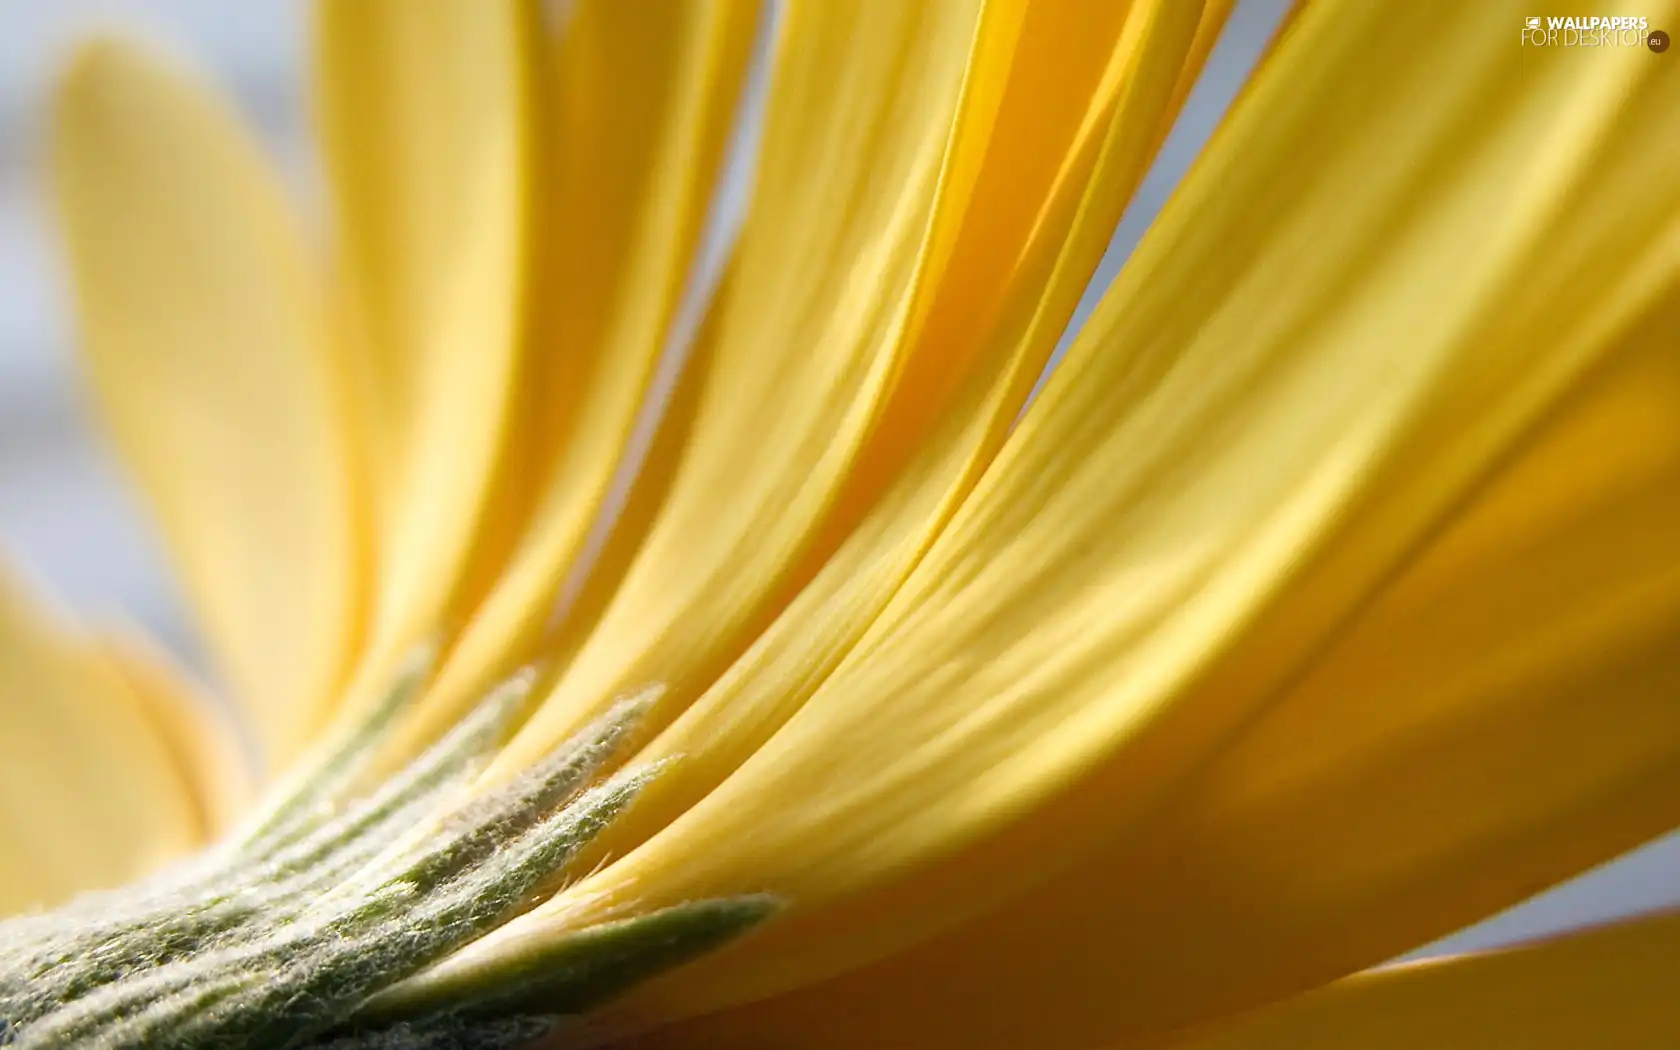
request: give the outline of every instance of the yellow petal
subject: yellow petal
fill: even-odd
[[[978,325],[974,364],[936,426],[856,530],[746,653],[639,757],[646,762],[684,755],[643,791],[629,809],[590,846],[599,855],[621,854],[696,801],[773,734],[826,677],[894,593],[995,454],[1069,318],[1173,113],[1175,85],[1194,75],[1184,64],[1202,61],[1209,14],[1196,26],[1194,5],[1144,3],[1094,8],[1078,20],[1044,7],[1017,12],[1008,26],[988,21],[981,32],[1002,34],[1014,48],[992,58],[1005,68],[969,71],[970,82],[995,77],[1000,93],[987,151],[953,252],[953,274],[929,317],[929,329],[940,342],[958,342],[964,330]],[[1005,244],[1018,252],[1007,272],[994,265]],[[1002,4],[987,8],[988,20],[1012,9]],[[976,298],[989,303],[987,312],[974,309]]]
[[[1515,3],[1374,8],[1350,1],[1310,4],[1134,257],[1043,396],[866,636],[789,722],[718,788],[639,848],[555,900],[540,935],[619,910],[752,889],[783,895],[791,907],[773,926],[639,993],[625,1008],[672,1016],[748,1000],[864,964],[1004,902],[1136,827],[1279,691],[1590,367],[1621,346],[1619,336],[1676,274],[1680,194],[1673,152],[1649,150],[1650,129],[1672,119],[1680,86],[1646,55],[1581,50],[1534,61],[1509,39],[1523,12]]]
[[[317,59],[324,146],[338,222],[341,294],[351,327],[357,404],[377,506],[377,576],[369,638],[348,705],[387,687],[395,662],[470,609],[471,583],[481,583],[504,554],[522,498],[505,468],[519,363],[529,335],[526,315],[533,232],[536,11],[513,0],[326,0],[318,6]]]
[[[187,778],[209,835],[228,831],[256,797],[257,784],[253,761],[225,704],[208,695],[172,657],[138,629],[122,626],[99,640],[162,735]]]
[[[323,317],[322,295],[304,245],[268,168],[232,116],[178,71],[123,44],[100,41],[81,50],[62,83],[57,103],[53,157],[89,377],[119,451],[149,499],[201,624],[235,693],[250,706],[273,759],[287,759],[321,721],[323,706],[342,675],[356,619],[361,571],[342,387]]]
[[[715,362],[701,394],[692,437],[658,518],[610,605],[556,687],[504,755],[496,773],[505,775],[548,748],[625,685],[655,677],[668,685],[663,707],[681,708],[738,654],[814,567],[804,563],[887,395],[903,344],[897,336],[914,289],[915,267],[928,225],[979,4],[965,1],[927,6],[794,4],[783,15],[751,210],[739,240],[729,302],[722,304]]]
[[[575,566],[622,457],[684,286],[721,160],[762,6],[757,0],[673,0],[628,4],[615,0],[586,0],[574,8],[552,50],[557,89],[544,126],[553,133],[545,145],[544,214],[533,343],[523,387],[522,486],[541,496],[508,565],[466,627],[427,695],[414,732],[422,737],[434,732],[525,659],[550,625],[562,585]],[[633,519],[619,516],[614,541],[633,545],[640,538]],[[681,447],[666,444],[648,473],[666,472]],[[597,588],[618,579],[609,566],[590,575]],[[684,386],[697,386],[702,370],[691,363],[684,373]],[[644,498],[656,487],[644,476],[637,485]],[[544,653],[566,647],[551,637]]]
[[[162,735],[113,664],[75,635],[0,565],[0,739],[5,741],[6,757],[0,772],[0,915],[61,903],[78,892],[122,884],[199,844],[206,833],[188,780]]]
[[[1604,372],[1585,385],[1410,564],[1371,600],[1306,674],[1147,824],[1106,844],[1068,872],[974,923],[854,974],[668,1034],[671,1045],[857,1046],[901,1036],[918,1046],[1087,1046],[1272,999],[1394,956],[1680,824],[1680,664],[1671,656],[1680,608],[1680,357],[1673,349],[1674,308],[1655,315]]]
[[[519,767],[626,685],[653,678],[669,685],[653,727],[679,713],[759,635],[879,501],[965,384],[975,412],[991,380],[977,377],[989,329],[1009,307],[1011,280],[1038,291],[1054,253],[1017,270],[1057,176],[1072,178],[1060,206],[1079,200],[1080,165],[1062,171],[1070,137],[1091,145],[1087,102],[1100,72],[1113,93],[1126,62],[1103,64],[1124,9],[1092,7],[1092,34],[1072,45],[1066,29],[1056,45],[1074,56],[1066,83],[1034,72],[1009,105],[1022,108],[1035,74],[1049,84],[1040,137],[1011,130],[1032,122],[999,108],[1027,12],[1022,4],[992,4],[982,21],[968,5],[867,9],[812,4],[790,7],[782,33],[759,179],[718,337],[717,362],[702,394],[693,435],[663,508],[619,591],[545,703],[501,759],[499,776]],[[1178,80],[1183,51],[1147,51]],[[1171,19],[1194,30],[1198,10],[1189,8]],[[996,368],[1014,342],[1005,338],[990,361]],[[1145,96],[1158,113],[1164,99]]]
[[[1129,940],[1117,961],[1132,995],[1153,1014],[1188,1016],[1244,1005],[1367,966],[1430,941],[1680,825],[1680,663],[1674,659],[1680,601],[1680,362],[1672,338],[1680,311],[1662,311],[1577,398],[1370,602],[1302,676],[1128,846],[1128,903],[1111,914]],[[1274,962],[1260,969],[1237,962],[1258,946]],[[1206,946],[1191,956],[1184,937]]]
[[[1421,1046],[1437,1050],[1580,1050],[1633,1050],[1680,1045],[1680,998],[1675,997],[1673,976],[1680,967],[1680,914],[1672,910],[1507,949],[1400,965],[1360,974],[1203,1034],[1160,1044],[1185,1050],[1412,1050]]]
[[[1087,11],[1092,17],[1065,21],[1048,8],[988,7],[976,55],[968,80],[986,85],[984,155],[971,157],[972,202],[952,236],[951,279],[930,307],[925,329],[940,343],[975,342],[973,369],[951,397],[944,418],[865,520],[753,647],[638,760],[680,756],[592,846],[592,855],[612,855],[634,845],[719,782],[797,710],[890,598],[995,453],[1075,305],[1173,112],[1177,89],[1206,55],[1206,38],[1224,15],[1177,3],[1145,3]],[[975,296],[990,302],[986,317],[976,317]]]

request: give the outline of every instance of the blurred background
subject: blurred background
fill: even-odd
[[[309,196],[311,164],[301,79],[306,43],[305,6],[291,0],[119,0],[0,0],[0,541],[76,609],[100,612],[115,609],[137,620],[195,663],[200,663],[187,618],[157,544],[102,446],[78,385],[72,353],[73,335],[45,178],[46,108],[53,77],[68,47],[91,31],[118,25],[192,58],[233,95],[300,191]]]
[[[313,211],[320,193],[310,147],[305,80],[307,3],[296,0],[0,0],[0,546],[78,611],[101,616],[117,613],[137,621],[195,666],[203,666],[187,615],[156,541],[103,445],[77,384],[68,300],[54,240],[44,169],[45,111],[53,74],[70,44],[90,31],[117,25],[190,57],[229,93],[261,136],[305,208]],[[1679,833],[1418,953],[1496,944],[1680,901],[1680,837]],[[1074,323],[1076,327],[1150,222],[1234,95],[1285,7],[1285,0],[1242,1],[1178,127],[1122,224]],[[728,216],[718,216],[713,228],[728,231]]]

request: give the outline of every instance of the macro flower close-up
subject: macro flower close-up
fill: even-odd
[[[79,381],[181,589],[195,641],[187,653],[129,623],[69,611],[18,557],[0,561],[0,1045],[28,1048],[654,1048],[658,1050],[1312,1050],[1607,1050],[1680,1047],[1680,912],[1672,904],[1482,950],[1412,954],[1680,828],[1680,62],[1667,48],[1680,1],[1533,11],[1505,0],[1298,0],[1266,34],[1236,97],[1112,280],[1093,278],[1234,18],[1232,0],[316,0],[307,11],[312,197],[188,54],[104,30],[65,54],[42,119],[44,181],[68,283]]]

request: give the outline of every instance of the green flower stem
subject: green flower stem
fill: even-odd
[[[315,780],[295,780],[231,848],[123,892],[96,895],[50,915],[0,923],[0,1045],[26,1050],[66,1050],[70,1047],[257,1050],[304,1047],[385,1050],[455,1047],[509,1048],[567,1027],[569,1017],[737,935],[771,914],[773,903],[762,897],[700,902],[595,927],[510,959],[507,967],[471,982],[426,980],[426,968],[493,930],[538,900],[584,846],[610,824],[660,766],[629,767],[608,776],[657,691],[627,699],[513,782],[459,805],[464,789],[508,732],[531,681],[527,674],[497,691],[405,769],[358,797],[369,758],[418,682],[405,679],[363,725],[313,766]]]

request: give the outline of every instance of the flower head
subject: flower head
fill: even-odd
[[[646,1036],[657,1046],[1350,1046],[1427,1030],[1433,1045],[1661,1038],[1680,1018],[1643,969],[1680,960],[1673,915],[1429,967],[1370,969],[1680,824],[1680,353],[1680,154],[1651,129],[1674,128],[1680,82],[1655,50],[1529,48],[1515,4],[1311,2],[1294,12],[1221,128],[1036,398],[1029,398],[1120,218],[1227,20],[1229,2],[843,4],[790,0],[766,28],[757,3],[324,0],[317,9],[316,84],[331,216],[312,238],[231,116],[174,67],[115,41],[84,49],[60,91],[54,159],[90,377],[119,448],[150,499],[227,681],[280,776],[235,835],[93,916],[85,905],[12,925],[20,967],[0,982],[24,1045],[450,1045]],[[226,810],[227,763],[154,659],[100,651],[9,603],[5,630],[28,661],[16,685],[87,704],[89,729],[28,729],[76,762],[51,772],[50,806],[89,779],[88,809],[129,824],[84,871],[99,883],[184,846]],[[758,32],[773,35],[751,194],[721,266],[693,274]],[[1588,1005],[1564,1017],[1512,1011],[1558,983]],[[73,869],[19,901],[83,884]],[[41,826],[41,855],[77,834]]]

